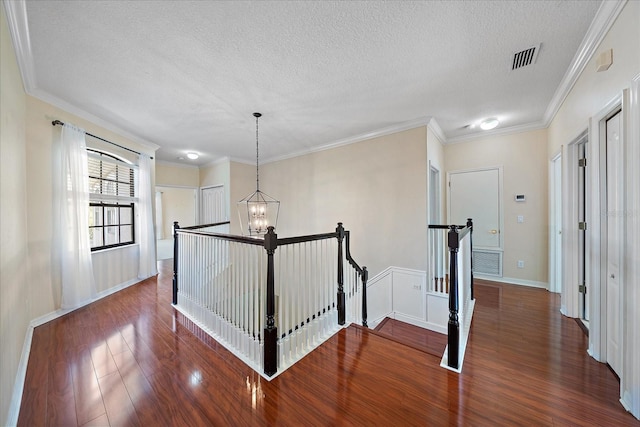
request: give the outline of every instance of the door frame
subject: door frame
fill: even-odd
[[[589,156],[591,160],[591,166],[587,174],[591,190],[587,205],[587,234],[589,242],[588,251],[590,255],[587,273],[587,278],[593,297],[589,299],[591,316],[588,353],[598,361],[607,362],[607,277],[607,216],[602,213],[607,210],[606,197],[606,134],[605,121],[614,113],[623,107],[622,92],[606,104],[598,113],[589,119]],[[623,109],[621,129],[621,142],[623,153],[625,149],[625,114]],[[621,266],[620,284],[624,284],[624,262]],[[624,354],[624,339],[622,339],[620,351]],[[624,289],[619,293],[624,296]]]
[[[586,137],[587,149],[592,146],[588,129],[585,129],[566,146],[566,154],[563,158],[563,179],[562,193],[568,197],[563,197],[563,221],[562,228],[563,232],[562,249],[563,278],[561,288],[562,292],[560,312],[566,316],[576,318],[580,317],[580,294],[578,289],[580,274],[580,260],[574,255],[580,252],[578,223],[580,207],[578,197],[569,196],[576,194],[579,180],[578,173],[579,146]],[[587,151],[587,179],[585,180],[586,194],[591,195],[589,178],[589,173],[595,161],[591,159],[591,154]],[[592,197],[587,197],[586,218],[587,224],[590,220],[588,203]],[[585,235],[585,242],[587,253],[589,245],[589,236],[588,231]],[[590,273],[586,270],[586,276]]]
[[[554,154],[550,160],[549,175],[549,263],[549,292],[561,293],[563,269],[562,265],[563,245],[564,235],[562,234],[563,222],[563,209],[562,205],[563,195],[562,187],[563,177],[563,164],[562,148]],[[556,245],[558,232],[560,235],[560,244]],[[559,165],[560,173],[555,170]],[[555,220],[560,217],[559,223]],[[559,276],[560,280],[556,280]],[[558,204],[558,198],[560,199]]]
[[[486,167],[470,169],[465,169],[450,171],[448,171],[446,175],[447,183],[450,183],[452,174],[476,172],[479,172],[491,170],[498,170],[498,194],[499,234],[499,247],[496,249],[492,248],[486,250],[494,250],[501,253],[504,253],[504,217],[503,176],[503,166],[494,166],[492,167]],[[446,185],[447,201],[447,220],[450,225],[451,222],[450,213],[451,215],[451,190],[450,185]],[[474,249],[477,247],[474,244]],[[484,249],[479,247],[478,247],[478,249]]]

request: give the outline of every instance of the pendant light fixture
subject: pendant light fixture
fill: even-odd
[[[257,112],[252,114],[256,119],[256,191],[237,202],[238,211],[243,234],[253,236],[262,236],[268,231],[268,227],[272,226],[275,228],[277,224],[280,202],[259,190],[259,132],[258,121],[262,114]]]

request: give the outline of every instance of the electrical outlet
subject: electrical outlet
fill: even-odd
[[[517,222],[520,223],[524,223],[524,216],[522,215],[518,215],[517,218]]]
[[[412,286],[414,287],[413,288],[416,290],[421,290],[421,285],[417,284],[416,284]]]
[[[520,268],[524,268],[524,261],[522,260],[518,260],[517,263],[517,267]]]

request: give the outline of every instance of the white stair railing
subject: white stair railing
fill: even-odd
[[[263,240],[205,231],[217,229],[218,224],[201,227],[180,228],[175,222],[174,275],[174,306],[255,370],[269,377],[284,370],[322,343],[346,324],[360,321],[366,326],[366,288],[366,267],[360,268],[351,257],[349,250],[349,232],[344,230],[340,223],[334,233],[279,239],[271,228]]]

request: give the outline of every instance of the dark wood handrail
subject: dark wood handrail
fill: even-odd
[[[202,236],[215,237],[224,240],[248,244],[258,246],[264,246],[264,242],[263,239],[220,233],[207,232],[180,228],[178,231],[183,234],[202,235]]]
[[[284,238],[278,238],[278,246],[294,244],[307,242],[321,240],[329,239],[338,237],[337,233],[333,232],[334,233],[326,233],[310,235]]]
[[[367,328],[367,312],[366,289],[368,277],[367,267],[360,267],[351,256],[349,242],[350,232],[343,229],[342,222],[338,224],[335,232],[292,237],[279,239],[273,227],[269,227],[263,239],[220,233],[202,231],[201,228],[230,224],[226,222],[193,226],[181,228],[178,223],[174,221],[174,264],[173,287],[173,304],[177,304],[178,288],[178,242],[177,235],[182,234],[188,234],[212,237],[228,241],[241,243],[264,247],[267,253],[266,316],[266,324],[263,332],[264,344],[263,362],[265,375],[272,376],[277,372],[277,344],[278,332],[275,323],[275,276],[274,253],[279,246],[336,238],[338,242],[338,261],[337,281],[338,287],[337,300],[338,324],[343,325],[346,319],[346,305],[344,289],[343,252],[343,241],[346,237],[346,246],[345,257],[351,266],[355,269],[363,284],[362,314],[363,318],[362,325]]]
[[[183,230],[194,230],[216,226],[225,225],[230,224],[230,221],[223,221],[225,222],[220,222],[208,224],[190,226],[181,228]]]

